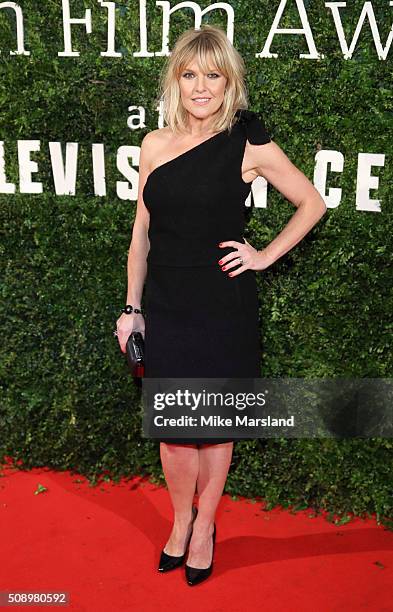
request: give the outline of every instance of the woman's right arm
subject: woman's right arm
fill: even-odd
[[[130,304],[137,308],[141,308],[141,301],[147,270],[147,263],[146,259],[150,248],[150,243],[148,237],[148,233],[150,218],[149,212],[146,207],[143,200],[143,189],[150,172],[148,158],[151,145],[151,132],[142,139],[140,154],[139,173],[137,208],[135,218],[132,229],[132,235],[128,253],[127,268],[127,289],[126,304]],[[127,314],[123,313],[117,321],[118,340],[123,354],[126,350],[126,345],[129,335],[134,331],[141,331],[144,338],[145,328],[145,322],[142,314],[138,313]]]

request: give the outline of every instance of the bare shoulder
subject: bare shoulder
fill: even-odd
[[[168,127],[156,129],[147,133],[142,140],[141,146],[143,146],[146,148],[150,148],[156,144],[160,143],[160,141],[164,140],[168,132]]]
[[[154,160],[166,146],[170,145],[169,138],[170,140],[171,132],[170,127],[166,126],[164,127],[153,130],[146,134],[142,140],[141,145],[141,156],[143,156],[145,162],[150,169],[154,166]]]

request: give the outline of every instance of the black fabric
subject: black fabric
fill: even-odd
[[[252,378],[260,376],[260,340],[256,272],[248,270],[231,279],[217,262],[226,254],[236,249],[232,247],[219,248],[218,243],[229,240],[244,242],[244,203],[250,192],[251,184],[243,181],[241,172],[246,140],[253,144],[264,144],[271,141],[262,119],[252,111],[240,110],[236,112],[237,121],[231,131],[225,130],[155,169],[150,173],[143,191],[144,202],[150,214],[149,237],[150,242],[145,293],[145,376],[153,378]],[[161,438],[164,442],[176,444],[208,444],[232,441],[224,438],[187,439]]]

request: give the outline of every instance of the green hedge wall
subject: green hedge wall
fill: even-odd
[[[23,11],[27,55],[9,55],[16,48],[15,19],[11,9],[0,9],[0,139],[4,142],[6,179],[16,185],[15,194],[0,193],[2,237],[2,304],[0,457],[11,456],[24,468],[43,466],[80,471],[95,482],[103,471],[115,479],[126,474],[146,474],[163,483],[157,442],[140,436],[140,389],[128,375],[125,359],[112,333],[126,294],[126,260],[137,203],[117,196],[116,182],[126,180],[117,168],[116,157],[120,146],[139,146],[144,134],[157,127],[157,111],[152,105],[163,56],[135,57],[140,47],[138,3],[116,3],[116,49],[123,57],[100,57],[106,49],[107,12],[93,1],[70,2],[72,17],[83,18],[85,8],[92,9],[92,34],[87,35],[83,25],[72,26],[73,47],[80,57],[61,57],[56,54],[64,49],[61,0],[42,4],[27,0],[19,3]],[[328,174],[328,188],[341,187],[342,203],[328,212],[299,245],[258,276],[263,349],[262,376],[271,377],[391,377],[392,249],[392,56],[379,60],[371,28],[366,19],[351,57],[344,60],[331,11],[321,2],[304,2],[315,45],[325,58],[316,61],[298,56],[309,51],[303,36],[277,35],[270,49],[278,58],[259,58],[280,2],[231,2],[235,16],[233,42],[246,61],[250,108],[261,113],[274,140],[312,181],[317,150],[334,149],[344,154],[344,172]],[[332,520],[345,521],[349,513],[373,513],[388,526],[393,518],[392,442],[388,439],[292,440],[280,439],[238,442],[225,490],[233,495],[262,496],[270,503],[329,510]],[[246,237],[256,248],[263,248],[279,233],[296,209],[277,191],[269,185],[267,208],[253,208]],[[78,171],[75,196],[55,194],[48,142],[79,142]],[[381,201],[381,212],[355,210],[358,153],[385,154],[385,165],[372,168],[380,184],[369,196]],[[17,140],[40,140],[41,149],[30,156],[39,164],[33,180],[43,182],[42,194],[20,193]],[[104,143],[107,187],[106,196],[94,196],[90,144]],[[162,48],[162,8],[147,2],[148,51],[157,52]],[[340,12],[347,43],[352,40],[364,2],[353,2]],[[383,46],[392,22],[388,2],[371,2]],[[171,19],[169,49],[181,32],[195,24],[190,9],[175,12]],[[146,127],[131,131],[127,126],[130,105],[146,108]],[[301,28],[296,2],[289,2],[278,26],[282,28]],[[202,22],[227,27],[223,10],[207,13]]]

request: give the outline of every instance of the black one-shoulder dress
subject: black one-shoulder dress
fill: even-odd
[[[255,271],[247,270],[232,278],[222,271],[218,261],[235,248],[231,247],[220,248],[218,243],[230,240],[242,242],[245,223],[245,202],[251,190],[251,182],[244,182],[241,172],[246,140],[253,144],[263,145],[271,141],[262,118],[253,111],[240,109],[236,113],[236,121],[231,130],[226,129],[156,168],[148,176],[143,192],[144,203],[150,214],[149,236],[150,248],[147,258],[147,273],[145,285],[145,378],[255,378],[260,376],[260,339],[257,291]],[[235,440],[226,438],[160,438],[163,442],[175,444],[216,444]],[[237,270],[237,265],[228,271]]]

